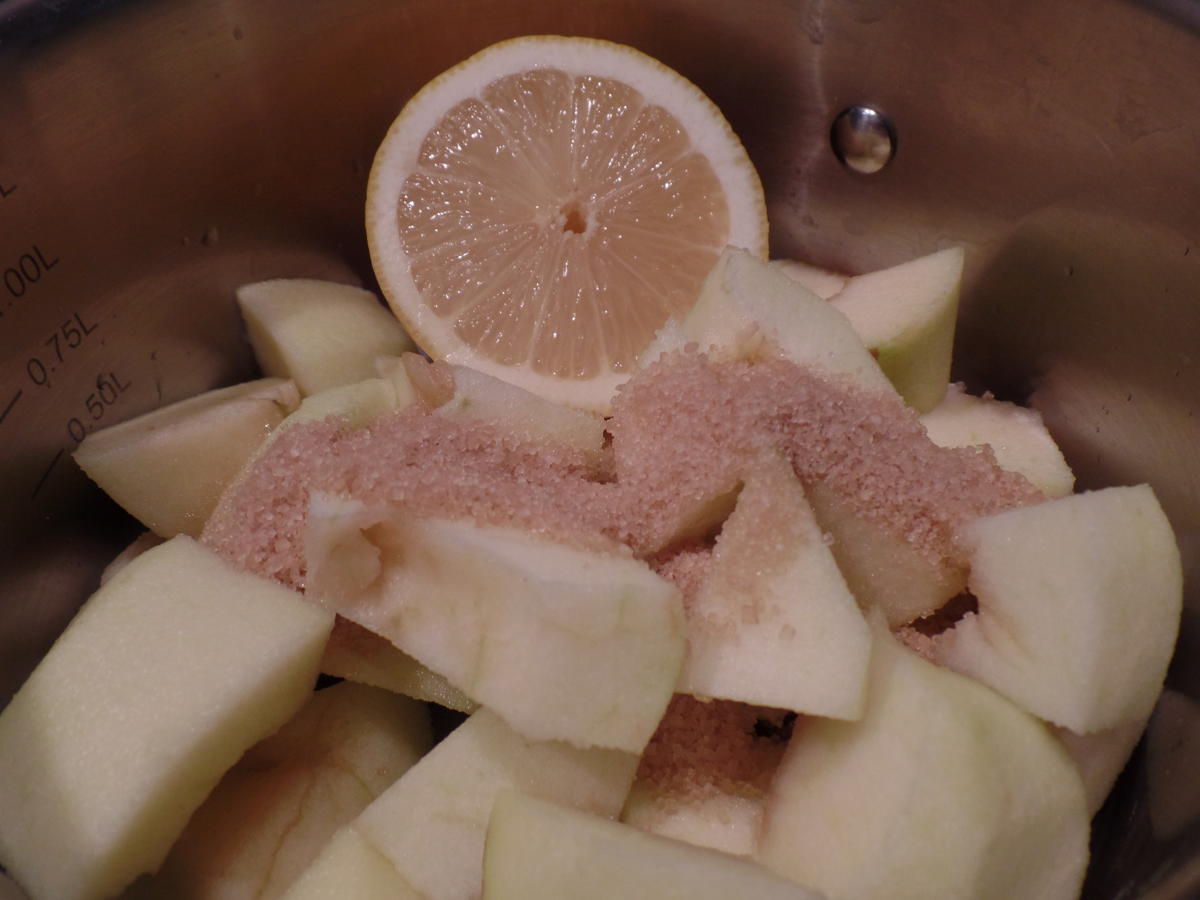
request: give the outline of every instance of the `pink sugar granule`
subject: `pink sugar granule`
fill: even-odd
[[[701,700],[685,694],[676,694],[642,756],[637,775],[638,780],[652,784],[656,792],[682,800],[698,799],[716,792],[753,796],[764,796],[781,759],[786,742],[784,724],[790,717],[783,711],[765,709],[727,700]],[[766,734],[760,734],[762,722],[771,726]]]
[[[824,482],[860,514],[875,519],[934,561],[963,555],[955,536],[960,526],[974,517],[1045,499],[1023,477],[998,469],[989,451],[939,448],[929,441],[916,417],[895,395],[866,393],[781,360],[713,363],[697,352],[669,354],[632,378],[619,392],[608,427],[611,437],[609,472],[603,481],[576,449],[526,441],[481,421],[446,419],[415,406],[353,431],[337,420],[301,425],[283,431],[253,465],[247,476],[221,500],[201,539],[238,566],[302,590],[304,585],[304,533],[310,494],[319,491],[370,502],[395,504],[415,515],[471,519],[484,524],[505,524],[588,546],[615,538],[644,559],[662,553],[704,503],[731,491],[763,454],[785,454],[802,480]]]

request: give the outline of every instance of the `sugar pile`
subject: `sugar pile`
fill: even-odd
[[[912,545],[933,564],[966,564],[956,533],[970,519],[1045,499],[1024,477],[999,469],[989,450],[941,448],[930,442],[916,417],[895,395],[868,393],[780,360],[717,363],[692,350],[668,355],[637,374],[620,390],[609,425],[610,456],[599,468],[576,449],[524,440],[482,421],[442,418],[417,405],[354,430],[335,420],[303,425],[282,432],[235,490],[228,492],[207,524],[202,540],[237,566],[304,590],[304,536],[310,492],[319,491],[375,503],[389,502],[416,516],[468,518],[479,523],[515,526],[562,541],[601,549],[621,541],[682,590],[686,607],[704,580],[711,561],[712,535],[696,535],[687,525],[698,509],[731,492],[766,458],[786,457],[803,483],[823,485],[855,512]],[[643,777],[683,790],[723,781],[721,788],[755,789],[777,761],[776,748],[747,736],[756,714],[740,704],[705,703],[677,697],[643,763]]]

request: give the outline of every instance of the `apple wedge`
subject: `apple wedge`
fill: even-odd
[[[433,414],[452,419],[471,419],[485,421],[522,440],[534,443],[550,442],[577,448],[588,460],[597,461],[605,444],[605,422],[601,416],[552,402],[508,383],[464,366],[454,365],[450,367],[454,383],[454,396],[435,410]]]
[[[352,828],[342,828],[324,847],[311,864],[291,886],[283,896],[283,900],[426,900],[425,896],[417,892],[404,878],[388,858],[369,841]]]
[[[1105,730],[1082,735],[1057,726],[1048,725],[1054,735],[1061,741],[1079,772],[1084,785],[1089,816],[1094,816],[1103,805],[1120,774],[1132,755],[1146,727],[1146,720],[1133,720]]]
[[[776,352],[792,362],[847,379],[865,390],[893,392],[893,387],[844,315],[779,269],[737,248],[726,248],[706,280],[694,307],[681,322],[677,334],[686,342],[693,342],[716,359],[741,358],[752,359],[766,352]],[[642,356],[651,362],[660,349],[672,349],[666,339],[651,345],[657,349]]]
[[[886,269],[850,278],[843,289],[830,299],[830,304],[848,319],[861,340],[876,356],[880,367],[907,404],[920,412],[932,410],[942,399],[949,379],[955,327],[964,260],[963,248],[950,248]]]
[[[469,714],[478,709],[478,704],[440,675],[420,663],[386,639],[347,619],[338,616],[321,662],[321,672],[354,682],[377,687],[412,698],[435,703],[441,706]]]
[[[308,594],[343,616],[383,636],[534,740],[565,740],[580,746],[601,746],[639,753],[654,731],[673,692],[684,652],[684,618],[679,591],[618,545],[609,550],[584,550],[511,528],[483,527],[468,521],[411,518],[392,509],[318,495],[311,502],[306,543]]]
[[[486,830],[495,796],[507,788],[516,788],[603,816],[616,816],[627,793],[637,765],[637,757],[616,751],[595,749],[581,750],[559,742],[533,742],[521,737],[489,710],[481,709],[455,730],[346,827],[388,859],[399,875],[392,883],[409,886],[411,894],[398,887],[397,897],[435,897],[439,900],[468,900],[479,897]],[[322,858],[317,865],[334,867],[334,863]],[[355,843],[352,838],[338,837],[343,844]],[[303,887],[309,876],[302,876],[297,888]]]
[[[760,900],[820,900],[819,895],[770,872],[751,861],[647,833],[626,825],[510,790],[497,796],[487,832],[483,882],[483,900],[608,900],[612,898],[654,898],[658,900],[728,900],[733,897]]]
[[[223,491],[269,434],[300,402],[294,383],[274,377],[207,392],[88,435],[73,454],[82,470],[128,512],[161,537],[168,538],[178,534],[198,536]]]
[[[830,549],[851,592],[862,606],[878,608],[883,611],[890,626],[897,627],[938,610],[966,587],[966,573],[948,561],[932,562],[906,541],[878,523],[852,509],[848,503],[824,483],[806,484],[808,499],[821,527],[832,539]]]
[[[85,900],[115,895],[141,873],[156,870],[194,811],[244,751],[285,723],[309,697],[333,616],[275,583],[236,571],[190,538],[181,536],[142,554],[93,595],[0,716],[0,861],[36,900]]]
[[[346,421],[350,428],[364,427],[380,416],[406,407],[417,400],[414,390],[398,377],[379,377],[328,388],[304,398],[297,409],[282,422],[275,435],[294,425],[337,417]]]
[[[201,897],[211,900],[276,900],[339,829],[353,819],[433,746],[428,711],[422,703],[380,689],[344,682],[315,693],[294,718],[272,735],[249,750],[225,776],[192,817],[157,874],[138,882],[123,898]]]
[[[942,400],[935,408],[920,417],[932,442],[943,447],[990,446],[1000,467],[1023,475],[1049,498],[1070,496],[1074,489],[1074,477],[1061,451],[1047,430],[1039,413],[1012,403],[967,394],[961,385],[951,384]]]
[[[820,298],[826,301],[844,289],[850,277],[798,260],[776,260],[771,263]]]
[[[335,386],[361,381],[375,375],[374,362],[377,356],[396,355],[416,348],[399,323],[371,292],[347,285],[311,279],[275,279],[238,287],[237,299],[256,358],[265,374],[291,378],[305,397]]]
[[[708,576],[687,606],[688,648],[677,691],[818,715],[855,719],[862,713],[871,641],[869,629],[843,578],[790,463],[781,458],[764,461],[747,479],[734,510],[718,535]]]
[[[954,670],[982,681],[1035,715],[1083,735],[1148,717],[1161,690],[1178,632],[1182,598],[1181,563],[1173,532],[1150,486],[1142,485],[1094,491],[978,519],[964,530],[971,552],[970,590],[979,600],[979,614],[969,615],[934,641],[938,660]]]
[[[749,856],[753,853],[762,824],[764,808],[763,798],[718,791],[686,797],[665,796],[651,785],[635,781],[621,816],[621,821],[633,827],[667,838],[737,856]]]
[[[903,648],[877,623],[866,714],[859,723],[815,718],[798,724],[772,786],[757,858],[772,870],[826,893],[833,900],[1014,900],[1074,900],[1078,895],[1088,858],[1089,822],[1082,783],[1064,749],[1040,722],[982,685],[925,661]]]

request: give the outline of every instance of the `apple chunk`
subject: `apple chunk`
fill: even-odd
[[[1049,498],[1070,496],[1074,488],[1074,477],[1061,451],[1047,430],[1039,413],[1012,403],[966,394],[961,385],[951,384],[938,406],[920,417],[931,441],[943,447],[990,446],[1000,467],[1023,475]]]
[[[819,298],[827,300],[834,296],[844,289],[850,277],[798,260],[773,260],[771,264],[777,267],[791,278],[800,283]]]
[[[478,704],[452,685],[442,676],[432,671],[383,637],[345,618],[338,616],[322,659],[321,668],[323,673],[350,681],[377,687],[419,700],[427,701],[469,714],[478,709]]]
[[[391,509],[317,495],[311,504],[306,546],[309,594],[348,618],[385,637],[529,737],[640,752],[652,734],[673,692],[684,652],[683,606],[677,589],[620,548],[588,551],[509,528],[483,527],[468,521],[411,518]]]
[[[614,897],[651,897],[661,900],[724,900],[728,898],[754,898],[758,900],[819,900],[819,895],[768,871],[753,862],[648,833],[626,825],[510,790],[496,798],[487,833],[483,885],[483,900],[607,900]]]
[[[742,249],[726,248],[705,282],[696,303],[674,332],[684,342],[693,342],[716,358],[754,358],[769,349],[794,363],[844,377],[863,388],[892,393],[893,388],[844,315],[775,266],[757,259]],[[651,345],[655,349],[642,355],[651,362],[662,349],[674,349],[665,338]]]
[[[236,571],[188,537],[182,535],[137,557],[89,600],[0,717],[0,860],[36,900],[82,900],[112,896],[140,874],[157,868],[197,807],[246,749],[280,727],[309,697],[333,617],[278,584]]]
[[[284,894],[284,900],[424,900],[423,896],[412,887],[384,854],[352,828],[342,828],[326,845],[312,863]]]
[[[830,304],[845,315],[866,347],[876,354],[880,367],[908,405],[922,413],[932,409],[942,400],[949,379],[955,327],[964,258],[962,248],[950,248],[886,269],[850,278],[843,289],[831,298]]]
[[[227,774],[195,813],[159,871],[127,892],[124,899],[165,897],[203,897],[207,900],[273,900],[282,894],[340,827],[352,820],[422,756],[433,743],[427,708],[421,703],[383,690],[345,682],[315,693],[295,717],[274,734],[250,749]]]
[[[871,641],[869,629],[837,566],[805,496],[805,491],[786,460],[776,459],[762,463],[746,481],[735,508],[718,536],[708,576],[687,606],[688,650],[677,691],[814,714],[854,719],[861,713]]]
[[[798,723],[768,798],[765,826],[757,856],[767,867],[828,894],[834,900],[926,900],[933,897],[961,900],[1074,900],[1080,888],[1088,857],[1089,824],[1082,783],[1065,751],[1040,722],[982,685],[926,662],[896,643],[885,629],[877,628],[866,714],[859,723],[817,718]]]
[[[83,471],[128,512],[161,537],[168,538],[178,534],[198,536],[223,491],[266,438],[300,402],[294,383],[274,377],[207,392],[88,435],[73,454]]]
[[[435,897],[439,900],[468,900],[479,897],[486,830],[495,796],[506,788],[516,788],[606,817],[617,814],[632,782],[638,758],[618,751],[594,749],[580,750],[558,742],[533,742],[521,737],[490,711],[483,708],[464,722],[344,829],[355,833],[392,863],[399,876],[390,880],[399,897]],[[318,860],[318,866],[336,867],[336,860]],[[309,879],[303,875],[298,888]]]
[[[277,279],[245,285],[237,289],[237,298],[256,358],[265,374],[292,378],[303,395],[311,395],[330,387],[361,381],[375,375],[375,357],[401,354],[416,348],[399,323],[371,292],[352,286],[311,279]]]
[[[452,419],[476,419],[489,422],[499,429],[526,441],[560,443],[576,448],[588,458],[598,459],[605,442],[605,423],[603,417],[555,403],[493,377],[463,366],[450,365],[454,386],[454,395],[435,410],[433,414]]]
[[[936,658],[951,668],[982,681],[1036,715],[1083,735],[1148,717],[1160,692],[1179,629],[1182,595],[1181,563],[1173,532],[1149,485],[1094,491],[978,519],[966,528],[966,539],[972,548],[969,586],[979,601],[979,613],[967,617],[936,639]]]

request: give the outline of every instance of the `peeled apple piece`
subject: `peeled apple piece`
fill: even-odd
[[[616,816],[629,789],[638,761],[636,756],[610,750],[578,749],[562,743],[529,741],[516,733],[491,711],[482,708],[456,729],[346,827],[388,860],[398,873],[393,885],[397,897],[425,897],[440,900],[472,900],[480,895],[486,829],[495,797],[511,787],[602,816]],[[341,863],[323,858],[315,866],[336,868]],[[340,849],[337,854],[360,853],[361,848]],[[352,844],[354,839],[335,836],[335,841]],[[310,877],[302,875],[297,887],[303,887]],[[290,894],[288,899],[321,894]]]
[[[204,393],[88,435],[73,454],[81,469],[120,505],[160,537],[169,538],[179,534],[198,536],[223,492],[276,426],[298,406],[299,396],[294,383],[277,378],[266,378]]]
[[[983,682],[1035,715],[1082,735],[1148,717],[1161,691],[1178,632],[1182,600],[1181,563],[1173,532],[1150,486],[1107,488],[981,518],[966,527],[963,537],[972,548],[969,587],[979,601],[979,610],[936,639],[936,658],[950,668]]]
[[[849,589],[863,608],[880,608],[893,628],[938,610],[966,586],[966,573],[948,561],[932,562],[911,544],[879,523],[858,512],[844,499],[824,483],[816,482],[807,485],[807,495],[821,527],[832,539],[831,550]]]
[[[792,362],[843,377],[863,389],[893,393],[893,387],[844,315],[773,265],[732,246],[725,249],[703,285],[699,298],[677,329],[669,327],[667,333],[675,336],[673,341],[661,338],[642,357],[652,362],[662,350],[692,342],[718,359],[752,359],[766,352],[766,346]]]
[[[658,900],[820,900],[820,896],[766,870],[751,861],[640,831],[636,828],[513,791],[506,791],[497,797],[488,828],[483,881],[483,900],[609,900],[613,898],[654,898]]]
[[[990,446],[1000,467],[1023,475],[1049,498],[1068,497],[1074,490],[1074,477],[1061,451],[1047,429],[1039,412],[1012,403],[967,394],[961,385],[951,383],[940,404],[920,417],[930,439],[941,447]]]
[[[123,900],[200,897],[206,900],[276,900],[338,831],[355,817],[433,746],[428,710],[423,703],[376,688],[344,682],[314,693],[297,714],[277,732],[250,749],[224,777],[191,819],[159,871],[124,894]]]
[[[920,412],[932,410],[941,400],[949,379],[955,327],[964,261],[963,249],[956,246],[885,269],[850,278],[843,289],[830,299],[830,305],[847,317],[862,342],[876,357],[883,372],[908,405]]]
[[[36,900],[88,900],[112,896],[140,875],[158,867],[196,809],[243,752],[284,724],[310,696],[333,617],[277,583],[237,571],[187,536],[180,536],[135,558],[88,601],[0,716],[0,862]]]
[[[762,462],[747,479],[734,509],[718,536],[709,573],[688,607],[688,650],[677,691],[812,714],[853,719],[862,713],[871,643],[870,630],[843,578],[806,498],[804,488],[785,459]]]
[[[284,895],[282,900],[424,900],[421,896],[404,878],[388,858],[369,841],[352,828],[347,827],[338,831]]]
[[[555,403],[506,382],[464,366],[450,365],[454,386],[454,396],[434,411],[435,415],[452,419],[470,419],[489,422],[499,429],[525,441],[558,443],[573,447],[589,457],[598,458],[605,444],[605,421],[601,416]]]
[[[685,795],[662,790],[652,783],[638,779],[633,785],[621,815],[621,821],[636,828],[672,839],[738,856],[749,856],[753,852],[762,823],[764,799],[761,795],[750,796],[732,791],[716,790]]]
[[[294,379],[302,395],[309,396],[331,387],[358,382],[375,375],[375,357],[397,355],[416,348],[397,320],[373,293],[357,287],[314,279],[276,279],[240,286],[236,293],[252,348],[264,373]]]
[[[916,657],[877,625],[867,709],[859,723],[816,718],[799,721],[770,791],[757,858],[770,869],[826,893],[831,900],[1015,900],[1076,900],[1088,860],[1089,821],[1082,782],[1065,750],[1041,723],[986,687]]]
[[[820,298],[827,300],[839,293],[845,287],[850,276],[845,275],[798,260],[775,260],[771,263]]]
[[[452,685],[442,676],[432,671],[383,637],[347,619],[338,617],[321,661],[321,672],[353,682],[377,687],[418,700],[427,701],[468,714],[478,709],[478,704]]]
[[[588,551],[511,528],[481,526],[469,521],[412,518],[393,509],[317,495],[311,504],[306,542],[308,593],[340,614],[385,637],[533,740],[566,740],[578,746],[600,746],[640,753],[653,733],[673,693],[684,654],[685,626],[679,590],[620,548]]]

